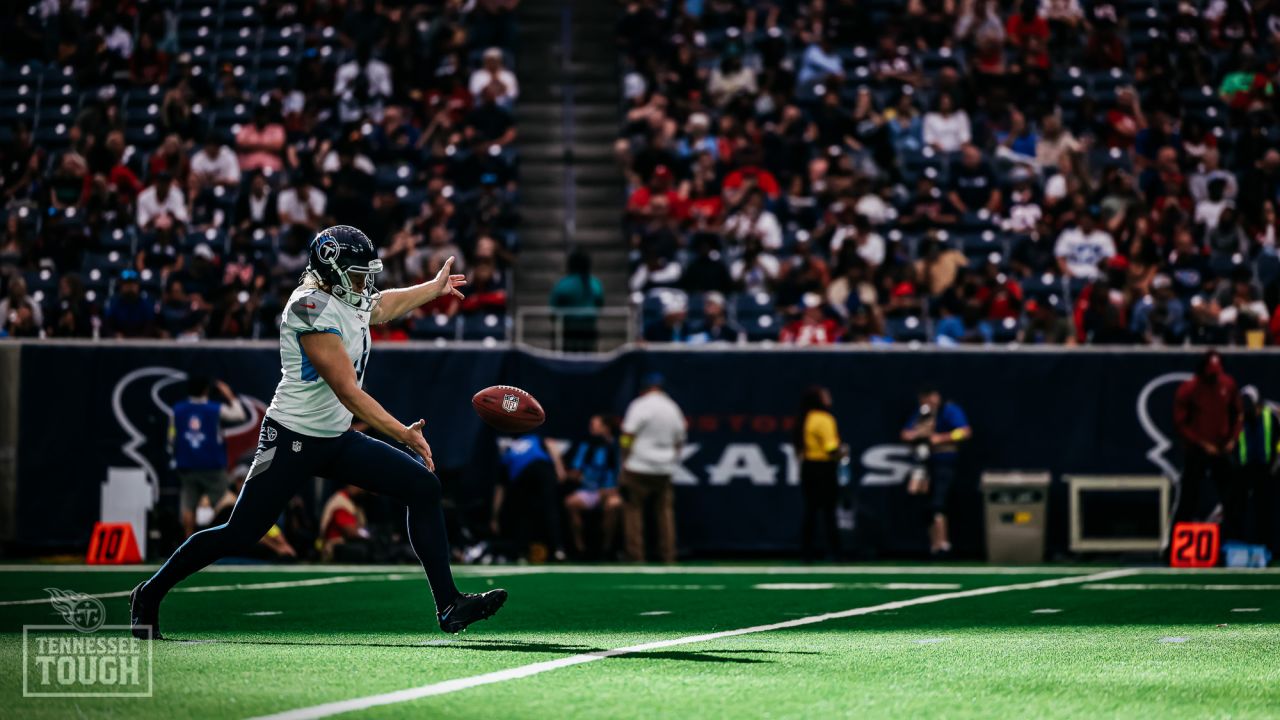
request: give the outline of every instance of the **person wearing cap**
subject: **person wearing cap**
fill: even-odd
[[[1215,350],[1209,350],[1201,358],[1193,376],[1178,387],[1174,398],[1173,417],[1176,432],[1183,445],[1184,468],[1176,490],[1174,522],[1202,520],[1213,506],[1211,482],[1216,486],[1219,494],[1229,471],[1228,455],[1235,451],[1241,429],[1242,419],[1240,396],[1236,382],[1224,369],[1220,354]]]
[[[1275,533],[1277,512],[1276,501],[1277,472],[1280,468],[1276,460],[1280,450],[1280,421],[1275,410],[1262,399],[1257,387],[1250,385],[1241,390],[1242,421],[1235,448],[1230,457],[1232,469],[1223,494],[1223,519],[1222,534],[1224,540],[1234,540],[1267,545],[1273,553],[1280,552]]]
[[[1161,344],[1178,345],[1186,338],[1186,310],[1184,305],[1175,295],[1171,278],[1162,272],[1153,278],[1150,292],[1134,305],[1129,328],[1135,337],[1147,344]]]
[[[469,90],[475,98],[480,99],[484,91],[489,88],[493,89],[496,103],[508,108],[515,103],[519,95],[519,89],[516,76],[509,69],[505,68],[503,51],[496,47],[490,47],[483,53],[482,66],[472,73],[469,80]]]
[[[673,292],[664,298],[662,319],[651,323],[644,328],[643,337],[648,342],[672,343],[687,342],[690,336],[690,329],[687,320],[687,298],[681,293]]]
[[[1028,320],[1019,332],[1018,342],[1025,344],[1043,344],[1073,346],[1077,344],[1075,328],[1070,317],[1059,310],[1060,300],[1055,295],[1042,299],[1029,299],[1024,307]]]
[[[162,171],[155,174],[153,183],[140,193],[137,200],[136,220],[139,227],[147,231],[172,229],[176,226],[185,226],[190,220],[186,200],[181,190],[168,171]]]
[[[1076,225],[1063,230],[1055,243],[1054,252],[1060,271],[1068,277],[1094,281],[1103,275],[1100,263],[1116,255],[1115,241],[1109,233],[1097,226],[1098,211],[1093,207],[1080,214]]]
[[[736,343],[743,339],[743,333],[741,328],[727,319],[726,312],[726,300],[723,294],[716,291],[706,292],[703,298],[703,318],[696,331],[687,340],[691,343],[710,343],[719,342]]]
[[[623,516],[626,554],[631,561],[640,562],[645,559],[645,543],[644,520],[647,508],[652,507],[656,520],[656,542],[661,562],[672,563],[676,558],[673,475],[679,470],[686,437],[686,421],[683,411],[663,389],[664,377],[659,373],[650,373],[642,379],[640,395],[629,404],[621,426],[622,470],[619,486],[624,502]]]
[[[141,290],[140,276],[137,270],[130,268],[122,271],[117,281],[115,292],[108,301],[103,315],[105,336],[109,337],[122,338],[152,337],[155,333],[156,310],[154,301]]]
[[[826,314],[822,295],[806,292],[800,301],[803,309],[800,317],[787,324],[781,332],[779,339],[782,343],[804,346],[811,345],[828,345],[837,342],[839,327],[835,320]]]

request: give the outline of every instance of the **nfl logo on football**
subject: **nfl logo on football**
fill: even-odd
[[[502,405],[503,410],[509,413],[513,413],[517,410],[519,403],[519,397],[513,394],[504,394]]]
[[[129,625],[105,625],[105,609],[100,599],[74,591],[46,588],[53,608],[66,622],[61,625],[23,625],[23,696],[29,698],[52,697],[152,697],[153,687],[151,643],[139,640],[131,635]]]

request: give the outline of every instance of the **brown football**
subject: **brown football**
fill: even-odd
[[[487,424],[500,432],[515,434],[528,432],[542,425],[546,417],[544,410],[538,401],[526,391],[512,386],[496,385],[481,390],[473,396],[472,403],[477,414]]]

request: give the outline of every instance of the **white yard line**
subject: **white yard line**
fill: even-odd
[[[1275,591],[1280,590],[1280,585],[1276,584],[1187,584],[1165,583],[1146,584],[1099,583],[1083,585],[1081,589],[1088,590],[1115,591],[1158,591],[1181,590],[1210,591]]]
[[[786,629],[879,612],[966,598],[1018,591],[1042,589],[1124,577],[1140,573],[1141,569],[1127,568],[1107,571],[1093,574],[981,588],[930,595],[762,625],[677,638],[560,658],[473,676],[454,679],[403,690],[300,708],[262,717],[255,720],[305,720],[330,716],[456,692],[480,686],[520,679],[555,670],[613,657],[750,634]]]
[[[251,590],[270,590],[308,587],[371,581],[390,581],[410,579],[421,579],[419,575],[393,573],[395,574],[338,576],[291,581],[184,587],[175,588],[172,592],[187,593]],[[0,601],[0,606],[32,605],[49,604],[50,597],[31,599]],[[93,594],[89,596],[100,599],[128,597],[133,590],[128,590]]]
[[[887,583],[763,583],[752,585],[753,589],[773,591],[855,589],[904,590],[958,590],[962,588],[962,584],[954,583],[940,583],[891,582]]]

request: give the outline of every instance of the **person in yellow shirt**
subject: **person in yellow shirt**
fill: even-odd
[[[820,386],[812,386],[804,393],[794,429],[794,441],[800,460],[800,479],[803,498],[802,543],[803,557],[807,562],[821,558],[817,538],[820,525],[825,533],[827,559],[836,559],[840,552],[836,513],[838,494],[838,464],[843,450],[835,419],[831,412],[832,398],[828,389]]]

